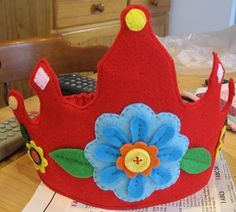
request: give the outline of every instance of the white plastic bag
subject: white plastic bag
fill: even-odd
[[[183,72],[196,75],[207,74],[210,72],[212,65],[212,53],[213,51],[217,53],[224,66],[228,73],[231,72],[236,72],[236,25],[228,28],[221,31],[216,32],[204,33],[196,33],[187,35],[179,36],[170,36],[159,38],[162,43],[168,50],[171,55],[175,61],[177,66],[182,66],[182,68],[177,68],[178,72]]]

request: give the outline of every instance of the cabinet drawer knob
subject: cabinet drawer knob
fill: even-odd
[[[95,7],[95,11],[102,12],[100,13],[104,12],[105,9],[105,5],[102,3],[98,3],[100,4],[96,4]]]
[[[158,6],[159,2],[159,0],[151,0],[151,4],[154,6]]]

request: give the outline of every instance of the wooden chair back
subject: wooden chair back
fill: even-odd
[[[19,81],[23,81],[23,85],[28,78],[33,68],[41,57],[46,57],[56,73],[56,74],[60,74],[76,72],[96,72],[97,64],[101,59],[105,53],[108,49],[108,47],[102,46],[80,47],[74,47],[70,45],[58,34],[54,34],[46,37],[40,37],[28,39],[11,41],[5,42],[0,43],[0,85],[1,87],[0,92],[0,107],[3,106],[3,101],[1,99],[5,99],[5,105],[6,103],[7,93],[9,88],[14,88],[18,87],[21,91],[26,94],[25,97],[27,97],[33,93],[27,95],[28,89],[26,92],[25,88],[21,88],[22,84],[21,82],[19,87]]]

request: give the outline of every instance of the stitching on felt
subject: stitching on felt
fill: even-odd
[[[113,138],[114,136],[115,138],[123,143],[122,139],[115,134],[112,134]]]
[[[76,197],[72,195],[68,195],[65,191],[65,193],[58,190],[52,186],[51,186],[45,181],[44,180],[41,176],[42,175],[39,175],[41,179],[47,186],[53,190],[57,191],[57,193],[58,193],[69,196],[72,199],[76,199]],[[120,210],[120,206],[116,206],[109,205],[109,206],[105,207],[111,209],[111,208],[115,209],[114,208],[118,210],[119,208]],[[86,201],[80,197],[80,202],[85,203],[83,204],[88,204],[90,203]],[[97,207],[103,207],[105,206],[101,204],[97,204],[93,202],[92,204],[96,206]],[[126,210],[130,209],[130,207],[126,205],[122,207],[125,211]],[[150,204],[154,206],[155,204],[156,206],[156,201],[154,201],[156,200],[152,201],[148,204],[150,205]],[[176,193],[176,198],[175,198],[176,200],[181,197],[183,198],[183,194],[182,196],[177,194]],[[205,185],[209,180],[210,176],[210,174],[205,182]],[[200,190],[202,188],[198,187],[196,188],[198,189],[195,189],[196,192]],[[147,203],[146,205],[145,203],[144,207],[148,207]],[[189,196],[192,193],[188,193]],[[134,207],[137,208],[137,205]]]
[[[107,150],[105,151],[104,152],[104,153],[114,156],[118,156],[113,152],[111,152]],[[114,148],[109,146],[109,147],[114,149]],[[119,155],[119,154],[118,153],[118,155]]]
[[[64,156],[59,155],[55,155],[57,156],[54,156],[54,158],[60,158],[58,159],[62,158],[60,159],[65,159],[69,161],[78,163],[83,165],[87,165],[87,163],[83,162],[82,162],[79,160],[69,158]]]
[[[135,103],[137,104],[133,104],[126,106],[120,114],[121,115],[115,114],[102,114],[97,120],[96,125],[97,127],[101,127],[104,125],[100,125],[100,121],[102,121],[107,118],[111,118],[111,117],[120,121],[124,118],[125,118],[126,114],[133,110],[131,109],[137,110],[137,114],[136,115],[144,112],[145,110],[150,116],[150,113],[155,117],[157,122],[161,121],[163,117],[165,121],[168,117],[173,121],[175,122],[178,129],[175,133],[177,133],[179,139],[183,140],[186,142],[182,145],[184,149],[184,154],[187,150],[187,148],[189,143],[187,137],[179,133],[180,126],[180,122],[177,116],[173,114],[169,113],[164,113],[166,112],[156,114],[150,107],[141,103]],[[95,183],[101,188],[104,190],[109,190],[114,192],[117,197],[127,202],[136,202],[145,199],[150,196],[153,192],[167,188],[176,183],[180,175],[180,161],[182,160],[175,161],[176,166],[177,170],[173,173],[171,171],[171,178],[169,182],[169,183],[160,186],[155,184],[151,189],[149,189],[150,194],[145,193],[145,190],[143,198],[138,198],[138,200],[135,199],[137,198],[127,197],[123,195],[117,193],[119,193],[118,187],[117,189],[106,188],[105,189],[103,185],[99,184],[99,170],[101,171],[107,168],[113,166],[109,164],[103,168],[99,168],[99,166],[93,165],[93,160],[91,161],[89,160],[90,162],[94,167],[94,175],[93,173]],[[89,152],[90,147],[91,143],[87,146],[85,150],[85,155],[88,156],[88,160],[92,157],[93,157],[92,152]],[[100,144],[99,139],[94,141],[95,146]],[[97,128],[97,132],[99,133],[98,129],[99,130],[102,130]],[[132,113],[134,117],[136,113]],[[143,110],[138,110],[141,108]],[[130,118],[132,119],[132,115]],[[129,180],[129,178],[126,179]]]
[[[183,103],[183,102],[180,95],[178,83],[177,82],[176,71],[174,63],[172,59],[167,51],[160,43],[156,38],[154,35],[152,30],[151,29],[150,24],[147,25],[149,26],[148,29],[149,35],[153,41],[153,43],[159,46],[160,49],[161,47],[161,53],[167,60],[169,64],[172,68],[173,71],[171,75],[172,80],[174,83],[174,85],[175,89],[174,89],[177,96],[177,98],[180,104],[180,106],[186,106]],[[154,46],[156,45],[152,45]],[[163,54],[164,52],[164,56]]]
[[[177,132],[180,132],[180,122],[176,115],[170,113],[162,112],[160,114],[159,112],[156,116],[156,119],[161,119],[162,116],[168,116],[175,119],[176,120],[178,124],[177,125]]]
[[[197,163],[199,162],[193,159],[187,158],[185,159],[189,161],[193,161]],[[202,161],[201,160],[201,162],[202,162]]]

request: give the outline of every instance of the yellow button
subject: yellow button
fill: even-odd
[[[125,157],[125,165],[127,169],[135,173],[139,173],[144,171],[149,167],[151,160],[148,152],[142,149],[138,148],[134,149],[133,149],[128,152]]]
[[[131,9],[127,14],[125,18],[125,21],[128,28],[132,31],[140,31],[145,27],[146,23],[146,17],[144,13],[144,12],[138,9]]]

